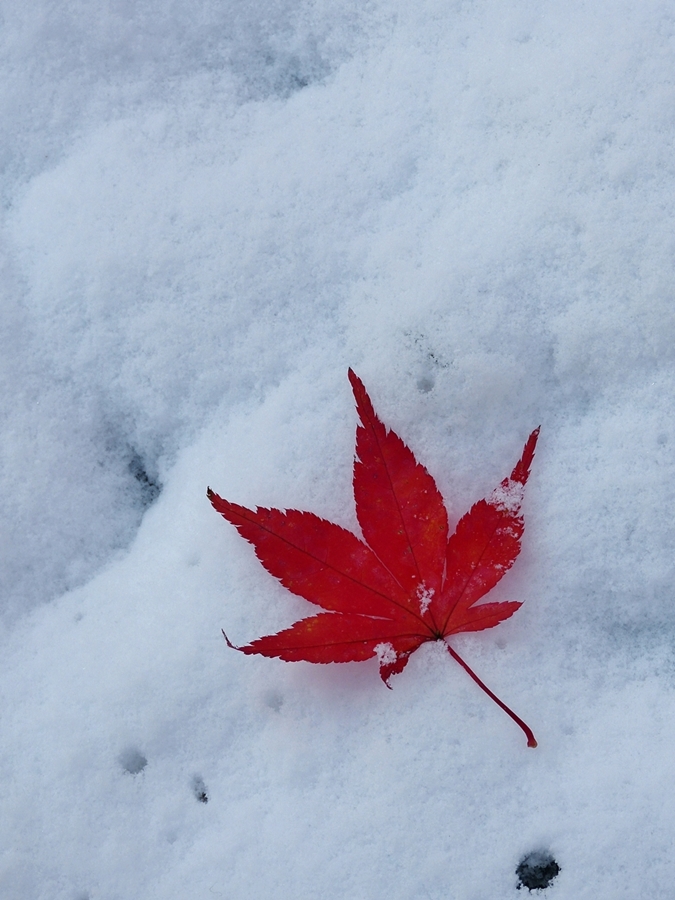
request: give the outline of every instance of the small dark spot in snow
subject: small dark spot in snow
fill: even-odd
[[[200,776],[194,776],[192,780],[192,790],[195,797],[199,802],[206,804],[209,800],[204,781]]]
[[[157,498],[161,492],[162,486],[158,481],[151,477],[147,470],[143,458],[134,450],[128,464],[129,471],[138,484],[140,491],[142,505],[146,507],[150,506]]]
[[[560,867],[551,854],[547,851],[538,850],[528,854],[521,860],[516,869],[516,874],[519,878],[518,889],[525,886],[529,891],[547,888],[560,871]]]
[[[132,775],[138,774],[144,770],[147,764],[147,759],[137,748],[129,747],[122,752],[119,757],[119,761],[124,771]]]
[[[422,376],[417,381],[417,387],[420,392],[424,393],[428,393],[433,389],[435,382],[433,378],[429,376]]]
[[[283,705],[283,696],[278,692],[274,690],[271,690],[266,692],[263,699],[266,706],[276,712],[280,711]]]

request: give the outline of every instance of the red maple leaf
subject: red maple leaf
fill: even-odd
[[[319,663],[360,661],[377,656],[383,682],[403,670],[411,654],[427,641],[443,641],[449,653],[473,679],[526,733],[529,748],[537,746],[532,730],[487,687],[446,640],[450,635],[490,628],[511,616],[521,606],[520,602],[479,602],[512,566],[519,552],[524,525],[520,508],[540,429],[533,430],[513,471],[488,498],[478,501],[460,520],[450,538],[444,501],[431,475],[399,437],[378,419],[361,379],[348,370],[359,416],[353,481],[357,517],[364,538],[309,512],[260,508],[253,510],[228,502],[208,488],[209,501],[254,547],[259,560],[287,589],[327,611],[302,620],[275,635],[262,637],[243,647],[235,647],[223,632],[229,646],[244,653]]]

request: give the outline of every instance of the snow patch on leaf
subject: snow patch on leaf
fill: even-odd
[[[425,615],[434,596],[435,592],[433,588],[428,588],[423,583],[417,587],[416,596],[420,604],[421,615]]]
[[[518,513],[522,504],[524,493],[524,485],[520,482],[510,479],[505,479],[492,493],[487,499],[490,504],[496,508],[510,514],[514,514]]]
[[[383,642],[376,645],[374,649],[380,666],[392,665],[397,659],[397,655],[395,650],[391,643],[387,642]]]

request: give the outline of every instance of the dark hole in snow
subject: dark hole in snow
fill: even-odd
[[[420,377],[417,381],[417,387],[420,392],[425,393],[430,392],[433,388],[435,383],[433,378],[426,376]]]
[[[134,451],[129,461],[128,466],[129,471],[136,480],[140,491],[142,505],[146,507],[150,506],[160,494],[162,488],[161,484],[149,475],[142,457],[138,453]]]
[[[136,775],[143,771],[147,764],[147,759],[137,748],[127,748],[120,754],[119,761],[123,769],[128,773],[132,775]]]
[[[203,780],[200,776],[195,776],[192,781],[192,788],[195,798],[200,802],[205,804],[208,803],[208,796],[205,784]]]
[[[516,874],[519,879],[518,889],[525,886],[529,891],[547,888],[560,871],[560,867],[549,851],[535,851],[528,854],[521,860],[516,869]]]

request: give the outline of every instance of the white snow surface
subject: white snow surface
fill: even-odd
[[[532,850],[550,852],[561,872],[540,896],[564,900],[659,900],[672,897],[675,741],[674,591],[675,497],[675,16],[671,1],[493,0],[206,0],[6,1],[0,16],[0,286],[1,573],[0,897],[10,900],[381,900],[517,900],[517,863]],[[489,598],[525,601],[515,616],[495,629],[451,640],[473,668],[535,730],[536,750],[437,644],[421,648],[387,691],[372,662],[324,666],[245,656],[227,648],[220,628],[238,645],[286,626],[315,609],[268,576],[245,541],[208,505],[206,486],[241,504],[307,509],[357,531],[351,487],[355,418],[347,366],[363,378],[379,414],[431,471],[448,503],[451,524],[509,474],[534,426],[542,430],[523,504],[526,525],[522,556]]]

